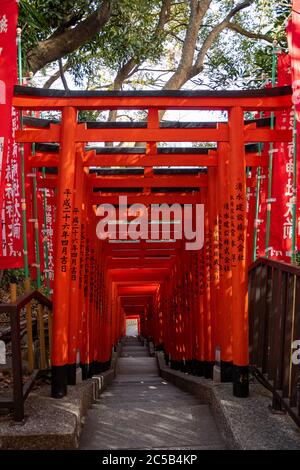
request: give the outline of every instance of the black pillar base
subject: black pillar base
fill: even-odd
[[[180,362],[180,361],[171,360],[170,363],[170,368],[174,370],[180,370],[181,363]]]
[[[189,360],[187,361],[186,362],[186,372],[191,375],[194,375],[194,364],[193,360]]]
[[[222,383],[231,382],[233,381],[233,363],[231,362],[225,361],[221,361],[220,367],[221,373],[221,381]]]
[[[208,361],[204,361],[204,377],[208,379],[212,379],[213,377],[213,372],[214,362]]]
[[[65,365],[61,366],[52,366],[52,371],[51,392],[51,397],[54,398],[63,398],[67,393],[68,371],[68,365]]]
[[[180,361],[180,368],[179,370],[184,373],[187,372],[187,366],[185,361]]]
[[[170,360],[169,359],[169,354],[165,353],[164,352],[164,356],[165,364],[168,365],[169,365]]]
[[[189,374],[194,375],[196,375],[196,360],[193,359],[189,361]]]
[[[237,397],[244,398],[248,397],[249,395],[249,367],[247,366],[239,366],[233,365],[233,395]]]
[[[89,364],[85,364],[81,363],[80,366],[82,370],[82,380],[87,380],[89,377]]]
[[[195,375],[201,377],[205,376],[204,375],[204,371],[205,367],[204,366],[205,363],[202,361],[198,361],[197,359],[195,367]]]
[[[88,369],[88,378],[92,378],[92,377],[94,374],[94,361],[90,363]]]
[[[93,375],[96,375],[102,373],[104,370],[104,363],[96,361],[95,362],[94,360],[92,369],[93,371]]]
[[[68,372],[68,376],[67,381],[68,385],[76,385],[76,363],[72,364],[70,364],[67,366]]]
[[[198,374],[198,361],[195,359],[193,359],[192,362],[192,374],[195,376],[199,375]]]

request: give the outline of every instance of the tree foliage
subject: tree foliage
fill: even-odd
[[[176,89],[184,87],[207,87],[211,88],[234,87],[260,87],[262,73],[270,74],[270,69],[273,39],[277,39],[282,47],[286,48],[285,25],[291,10],[291,0],[117,0],[20,0],[20,23],[22,30],[25,66],[34,72],[50,72],[54,75],[48,81],[44,79],[45,85],[50,87],[61,74],[57,69],[57,60],[63,60],[63,70],[71,75],[76,85],[85,88],[117,89],[150,87]]]

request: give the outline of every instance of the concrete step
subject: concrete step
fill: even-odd
[[[141,351],[142,350],[149,353],[149,351],[147,347],[146,346],[138,345],[125,345],[123,346],[122,347],[122,351],[127,350],[137,351],[137,350]]]
[[[123,367],[123,365],[127,365],[127,366],[131,365],[133,366],[136,364],[140,366],[140,365],[144,365],[151,364],[156,366],[157,369],[157,359],[149,356],[145,358],[119,358],[118,361],[118,365],[121,367]]]
[[[144,344],[139,341],[130,341],[122,343],[122,347],[145,347]]]
[[[169,397],[150,395],[145,395],[133,398],[129,398],[125,396],[117,396],[107,397],[103,399],[99,398],[93,406],[97,406],[99,404],[107,406],[114,406],[115,404],[119,405],[119,403],[126,404],[129,408],[139,406],[143,406],[147,400],[147,403],[152,407],[154,403],[156,405],[163,404],[167,407],[188,406],[196,406],[197,402],[195,404],[195,401],[186,397],[178,398],[175,400],[170,395]],[[200,402],[198,404],[204,404],[206,403]]]
[[[131,351],[133,352],[127,351],[122,351],[120,358],[121,357],[149,357],[149,353],[142,351]]]
[[[163,449],[170,448],[200,447],[204,449],[211,447],[223,449],[224,445],[210,412],[208,405],[201,405],[176,407],[156,406],[152,404],[146,404],[135,407],[119,404],[118,409],[111,406],[99,405],[91,410],[88,415],[89,428],[85,427],[81,443],[81,449],[149,449],[158,448]]]
[[[118,383],[126,383],[130,384],[138,382],[136,381],[141,382],[148,383],[148,382],[152,383],[153,379],[155,376],[155,374],[150,375],[150,374],[141,375],[137,376],[133,375],[126,375],[118,374],[117,378],[114,380]]]
[[[208,405],[201,402],[191,395],[181,390],[159,377],[157,362],[156,358],[150,357],[147,348],[143,347],[136,338],[124,338],[122,341],[123,349],[117,365],[117,375],[112,385],[104,391],[88,413],[83,431],[79,449],[156,449],[160,450],[179,449],[224,449],[225,447]]]

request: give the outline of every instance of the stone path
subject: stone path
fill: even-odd
[[[80,443],[80,449],[194,449],[224,449],[225,445],[217,428],[208,405],[201,402],[191,395],[182,391],[159,377],[156,359],[149,356],[148,349],[136,338],[125,338],[122,354],[118,361],[117,377],[112,384],[100,397],[88,412]]]

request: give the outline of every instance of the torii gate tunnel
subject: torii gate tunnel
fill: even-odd
[[[17,142],[37,144],[34,155],[29,155],[27,165],[32,168],[58,168],[57,172],[46,173],[41,186],[56,189],[55,258],[53,337],[52,354],[52,396],[58,398],[67,394],[67,385],[76,382],[76,363],[79,353],[84,379],[106,369],[109,365],[112,350],[125,332],[126,315],[139,315],[141,335],[152,339],[157,348],[163,349],[166,360],[174,368],[211,378],[215,361],[220,363],[222,381],[233,381],[233,395],[243,397],[248,395],[248,320],[247,271],[248,267],[247,236],[246,185],[256,182],[246,177],[246,168],[268,166],[267,157],[260,155],[254,143],[289,142],[293,139],[291,130],[272,130],[267,120],[245,121],[245,113],[288,109],[293,105],[290,87],[248,91],[80,92],[50,91],[17,86],[13,103],[21,111],[61,111],[61,120],[56,123],[32,119],[17,133]],[[151,240],[100,240],[96,234],[96,226],[100,219],[96,214],[97,205],[111,203],[121,212],[124,208],[118,207],[120,195],[127,196],[127,205],[142,203],[149,209],[152,204],[187,204],[195,210],[197,204],[204,204],[204,246],[200,250],[185,250],[185,241],[174,238]],[[219,110],[228,112],[228,121],[223,123],[194,123],[188,127],[181,123],[169,123],[160,120],[160,110]],[[140,123],[78,122],[78,112],[87,110],[147,110],[147,120]],[[158,147],[159,142],[189,142],[216,143],[216,148],[172,147]],[[143,147],[103,147],[103,143],[145,143]],[[102,147],[92,149],[91,143],[102,143]],[[149,219],[149,224],[160,222]]]

